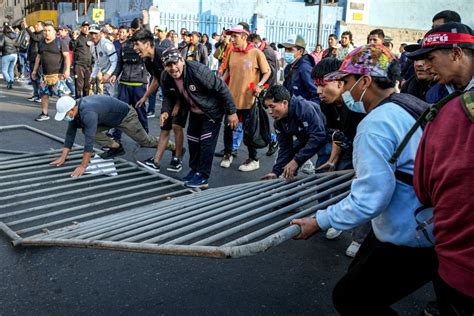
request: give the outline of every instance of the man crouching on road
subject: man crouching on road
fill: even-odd
[[[50,163],[53,165],[59,166],[63,165],[73,145],[78,127],[82,128],[85,138],[84,152],[81,164],[77,167],[71,175],[73,177],[79,177],[84,173],[92,156],[94,140],[101,145],[107,146],[111,149],[100,156],[105,159],[124,154],[123,146],[111,139],[103,132],[111,128],[117,128],[121,130],[139,144],[144,147],[157,147],[158,141],[157,137],[152,136],[146,133],[138,119],[137,112],[129,105],[119,100],[109,96],[98,95],[94,95],[75,100],[68,96],[61,97],[57,102],[56,106],[57,112],[55,116],[55,120],[69,122],[63,150],[61,157]]]
[[[278,152],[278,158],[270,173],[261,178],[264,180],[275,179],[281,175],[285,178],[291,180],[296,175],[297,169],[318,152],[325,143],[326,139],[325,130],[325,118],[320,109],[319,104],[307,100],[300,96],[291,96],[288,90],[284,86],[276,85],[269,89],[264,98],[264,103],[268,108],[268,112],[276,122],[274,124],[277,135],[277,139],[280,145]]]

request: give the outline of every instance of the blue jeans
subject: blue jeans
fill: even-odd
[[[19,69],[20,76],[26,76],[28,73],[28,69],[27,71],[28,66],[27,57],[27,53],[18,53]]]
[[[14,68],[16,64],[18,58],[17,54],[8,54],[10,55],[6,55],[2,56],[2,71],[3,77],[5,82],[13,82],[14,80]]]

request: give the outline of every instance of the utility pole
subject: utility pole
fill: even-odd
[[[321,39],[322,41],[322,37],[323,17],[323,1],[325,0],[319,0],[318,20],[318,33],[317,40],[316,44],[321,44],[322,46]]]

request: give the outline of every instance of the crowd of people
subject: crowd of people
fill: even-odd
[[[356,174],[350,193],[345,199],[310,217],[292,221],[302,229],[298,238],[305,239],[324,229],[328,240],[352,230],[352,242],[345,253],[354,259],[347,273],[337,284],[333,293],[334,306],[341,315],[395,315],[391,305],[428,282],[433,281],[440,315],[472,315],[474,311],[473,226],[474,221],[472,191],[474,184],[472,144],[474,140],[473,63],[474,37],[470,27],[461,23],[460,14],[447,10],[433,17],[431,30],[416,44],[402,44],[397,55],[382,29],[371,30],[363,46],[354,45],[351,31],[330,35],[325,49],[319,44],[309,53],[303,36],[293,34],[282,44],[269,43],[244,22],[210,36],[182,28],[179,33],[162,25],[149,29],[147,18],[133,20],[130,26],[94,25],[84,21],[76,32],[65,26],[56,28],[49,22],[38,22],[33,26],[22,23],[23,31],[17,32],[7,23],[3,25],[2,72],[7,88],[13,89],[15,78],[14,69],[19,59],[18,78],[30,78],[34,92],[29,101],[41,103],[41,111],[36,121],[49,120],[48,107],[49,97],[58,96],[55,119],[67,121],[68,127],[63,154],[51,164],[63,165],[79,128],[86,136],[83,160],[71,176],[81,176],[89,163],[95,142],[103,146],[103,159],[112,158],[125,152],[121,143],[122,131],[142,146],[156,147],[156,154],[138,164],[158,173],[165,149],[173,152],[167,171],[180,172],[187,147],[190,171],[182,180],[190,188],[207,188],[214,156],[221,157],[220,168],[230,168],[241,144],[254,106],[265,106],[274,123],[266,155],[276,154],[274,166],[262,179],[293,178],[300,172],[318,172],[354,169]],[[248,158],[237,168],[244,173],[261,168],[256,147],[247,142]],[[161,98],[160,137],[149,135],[148,119],[155,117],[156,98]],[[215,149],[223,123],[224,149]]]

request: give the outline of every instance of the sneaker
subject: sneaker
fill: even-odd
[[[426,306],[423,312],[425,313],[422,315],[429,316],[440,316],[439,306],[438,305],[437,301],[429,301]]]
[[[220,164],[221,167],[224,168],[229,168],[233,161],[233,156],[228,154],[224,155],[222,160]]]
[[[147,118],[154,118],[155,116],[155,112],[149,111],[151,112],[147,112]]]
[[[352,258],[354,258],[359,250],[360,246],[362,245],[355,241],[352,241],[348,248],[346,250],[346,255]]]
[[[326,238],[330,240],[334,239],[338,237],[342,234],[342,232],[341,230],[337,230],[333,228],[329,228],[326,233]]]
[[[225,155],[225,149],[220,150],[222,151],[216,152],[215,151],[214,156],[217,157],[224,157]],[[231,154],[233,157],[237,157],[237,150],[233,150],[231,153]]]
[[[35,120],[38,121],[45,121],[50,119],[49,115],[47,114],[42,113],[36,117]]]
[[[188,174],[184,177],[183,176],[182,181],[186,183],[187,182],[191,180],[194,176],[196,173],[196,171],[194,170],[190,170]]]
[[[191,188],[207,189],[208,187],[208,180],[202,176],[199,172],[196,172],[191,180],[185,182],[185,186]]]
[[[315,173],[315,169],[314,165],[311,160],[307,160],[302,166],[300,169],[301,172],[310,175]]]
[[[275,142],[271,142],[268,148],[268,152],[267,150],[266,156],[272,156],[276,151],[277,153],[277,151],[279,147],[279,145],[278,141],[273,141]]]
[[[41,103],[41,98],[37,97],[34,101],[34,102],[39,103]]]
[[[176,157],[176,149],[171,149],[172,153],[172,157]],[[181,158],[185,156],[184,155],[186,152],[186,148],[183,147],[182,150],[182,154]]]
[[[39,99],[35,96],[33,96],[27,99],[27,100],[31,102],[35,102],[37,100],[35,99]]]
[[[110,159],[115,157],[121,155],[125,154],[125,151],[122,145],[121,145],[117,148],[111,148],[107,151],[99,155],[102,159]]]
[[[247,159],[243,164],[239,166],[239,170],[245,172],[253,171],[259,169],[259,161],[258,161],[251,159]]]
[[[138,166],[139,165],[155,172],[160,172],[160,165],[155,163],[154,158],[154,156],[143,161],[137,161]]]
[[[171,161],[169,167],[168,165],[167,170],[172,172],[176,172],[176,173],[181,171],[182,169],[182,164],[180,159],[176,157],[173,157]]]

